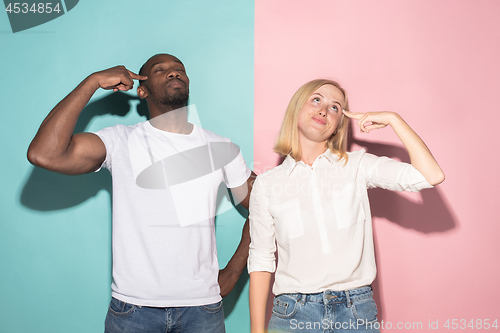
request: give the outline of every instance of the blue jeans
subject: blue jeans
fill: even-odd
[[[275,297],[273,304],[272,316],[268,327],[270,332],[333,332],[337,333],[346,332],[362,332],[379,333],[380,324],[377,321],[377,310],[376,305],[373,299],[372,287],[368,286],[346,291],[328,291],[312,294],[282,294]]]
[[[180,307],[171,307],[163,308],[138,306],[123,302],[112,297],[105,322],[105,333],[145,333],[194,332],[225,333],[224,316],[222,301],[212,304],[200,306]]]

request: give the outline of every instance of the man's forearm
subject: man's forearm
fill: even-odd
[[[90,75],[53,109],[42,123],[28,150],[28,160],[33,164],[54,171],[67,174],[80,174],[93,171],[104,161],[106,154],[106,149],[101,139],[96,135],[89,133],[78,133],[73,136],[74,129],[81,112],[97,89],[102,88],[106,90],[121,91],[127,91],[133,88],[134,80],[146,80],[147,76],[141,76],[129,71],[123,66],[117,66]]]
[[[249,224],[249,220],[247,219],[244,225],[240,242],[234,254],[226,266],[226,268],[231,270],[239,275],[240,275],[246,266],[248,257],[250,241]]]
[[[225,268],[219,271],[219,281],[221,296],[224,297],[228,295],[232,290],[236,284],[246,265],[249,249],[250,240],[249,231],[249,223],[247,219],[244,226],[241,240],[237,249]]]

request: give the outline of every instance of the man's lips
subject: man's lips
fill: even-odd
[[[185,83],[178,79],[173,79],[167,83],[168,88],[169,87],[176,88],[181,87],[185,87]]]
[[[313,120],[319,124],[324,125],[326,125],[326,121],[323,118],[319,117],[314,117],[316,116],[312,117]]]

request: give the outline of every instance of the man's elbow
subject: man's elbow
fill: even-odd
[[[44,164],[44,160],[41,154],[35,149],[31,146],[28,149],[27,154],[27,158],[29,162],[35,166],[42,167],[44,167],[42,165]]]
[[[31,146],[28,149],[27,154],[27,158],[29,162],[35,166],[50,170],[53,170],[54,168],[55,159],[50,157],[36,149]]]

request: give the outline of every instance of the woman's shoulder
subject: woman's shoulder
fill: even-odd
[[[348,158],[347,165],[353,166],[355,165],[359,165],[360,162],[366,154],[367,154],[365,149],[360,149],[358,150],[347,152]],[[343,159],[342,162],[343,164]]]
[[[287,159],[285,159],[282,163],[276,166],[271,168],[267,167],[259,174],[258,175],[256,180],[267,182],[277,178],[283,178],[287,171],[286,170],[293,166],[289,165],[293,160],[293,164],[295,163],[292,158],[292,161],[287,161]]]
[[[349,159],[348,163],[358,168],[371,168],[380,165],[380,163],[391,162],[402,163],[398,161],[390,158],[386,156],[380,156],[372,154],[368,152],[364,149],[361,149],[356,151],[348,152]]]
[[[360,150],[356,150],[348,152],[347,153],[350,159],[352,155],[353,158],[359,157],[362,157],[365,153],[366,155],[366,150],[364,149],[358,149]]]
[[[283,173],[283,167],[281,164],[270,169],[266,169],[256,177],[261,180],[268,179],[276,177],[276,175]]]

